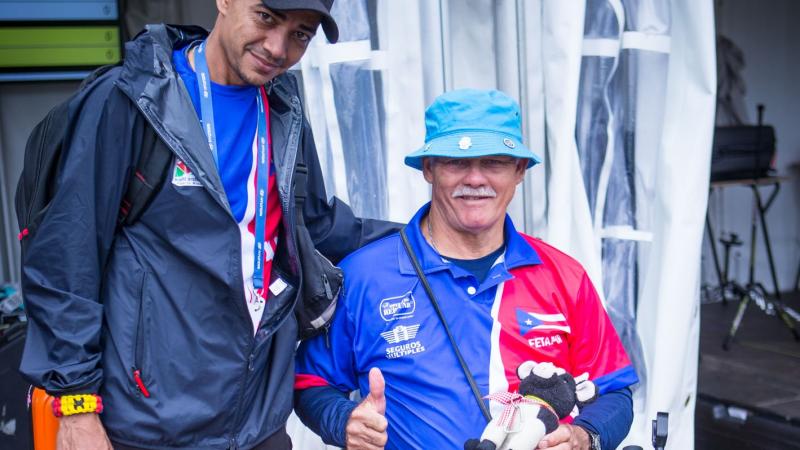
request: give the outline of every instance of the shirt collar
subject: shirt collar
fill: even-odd
[[[427,274],[450,268],[452,264],[443,259],[433,248],[423,236],[420,225],[423,217],[429,212],[430,202],[420,208],[405,228],[409,242],[417,257],[423,272]],[[507,269],[512,269],[520,266],[541,264],[541,259],[535,250],[516,230],[510,218],[506,213],[504,225],[506,249],[498,264],[504,264]],[[401,239],[398,243],[398,264],[401,274],[415,274],[414,268],[406,252]]]

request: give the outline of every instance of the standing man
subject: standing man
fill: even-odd
[[[296,81],[285,72],[301,58],[320,24],[330,42],[336,42],[339,30],[330,13],[333,0],[217,0],[218,18],[210,35],[198,27],[151,26],[126,45],[124,65],[108,70],[69,99],[68,126],[51,201],[34,220],[37,228],[23,229],[23,288],[30,321],[21,372],[56,398],[53,411],[60,416],[58,449],[243,449],[291,449],[284,425],[292,407],[293,363],[298,330],[293,308],[297,305],[302,261],[299,257],[295,189],[303,189],[306,198],[301,215],[318,250],[335,261],[390,229],[386,224],[356,219],[348,207],[337,200],[328,204],[311,131],[304,118]],[[171,162],[163,180],[144,180],[157,191],[136,223],[118,228],[117,218],[124,195],[144,146],[163,146]],[[296,167],[301,161],[308,169],[306,186],[297,186]]]
[[[633,416],[630,386],[638,381],[634,370],[586,272],[575,260],[540,240],[519,233],[505,212],[526,170],[540,161],[522,142],[519,108],[514,100],[497,91],[459,90],[443,94],[427,109],[425,146],[405,159],[406,164],[422,171],[426,181],[432,185],[432,201],[419,210],[404,230],[481,395],[518,389],[517,368],[523,361],[550,362],[577,376],[586,372],[597,387],[600,397],[541,441],[538,448],[594,450],[616,448],[629,431]],[[296,409],[301,420],[328,443],[354,449],[461,449],[467,439],[479,437],[486,424],[442,324],[397,233],[360,249],[342,262],[346,283],[329,335],[304,342],[298,352]],[[346,398],[345,393],[359,389],[365,399],[359,405]],[[502,410],[492,401],[494,415]]]

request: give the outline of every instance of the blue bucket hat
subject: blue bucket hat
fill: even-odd
[[[460,89],[442,94],[428,107],[425,114],[426,130],[425,146],[405,157],[405,164],[422,171],[422,160],[426,157],[471,158],[493,155],[505,155],[517,158],[528,159],[528,169],[542,160],[522,143],[521,123],[519,107],[516,101],[500,91],[492,90]]]

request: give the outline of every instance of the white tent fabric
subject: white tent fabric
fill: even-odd
[[[302,66],[307,106],[331,193],[355,203],[363,191],[384,195],[385,209],[373,209],[377,216],[404,222],[430,195],[419,173],[403,166],[402,157],[423,143],[423,107],[442,91],[463,87],[500,88],[519,100],[522,107],[526,142],[543,156],[544,164],[530,172],[511,209],[512,219],[529,233],[541,236],[582,262],[612,311],[622,289],[630,295],[621,308],[632,340],[644,350],[634,359],[642,378],[648,380],[635,393],[635,422],[627,442],[648,447],[651,421],[659,410],[670,412],[670,449],[692,449],[697,364],[700,249],[706,200],[715,96],[713,3],[684,0],[523,0],[407,1],[378,0],[375,18],[360,16],[363,25],[378,27],[368,48],[363,32],[357,45],[350,41],[332,46],[318,41]],[[587,81],[607,78],[608,90],[599,90],[607,116],[600,131],[604,137],[596,178],[584,180],[586,146],[579,133],[598,118],[579,111]],[[371,119],[349,128],[340,126],[348,111],[333,97],[354,94],[380,105]],[[325,61],[356,65],[380,75],[378,85],[358,83],[358,69],[336,84]],[[294,418],[289,427],[296,449],[311,450],[326,448]],[[381,152],[382,162],[354,169],[353,153],[372,158],[364,149]],[[626,270],[624,289],[616,288],[615,265]],[[614,178],[631,169],[632,182],[620,187]],[[369,181],[362,180],[364,167],[383,172]],[[600,61],[598,77],[591,78],[591,61]],[[346,135],[360,130],[373,130],[372,134],[360,132],[360,141]],[[359,8],[362,0],[336,2]],[[367,91],[348,91],[348,81]],[[618,246],[625,258],[610,258]]]
[[[334,5],[333,12],[341,29],[339,41],[336,45],[327,45],[323,39],[316,39],[301,61],[306,97],[315,100],[306,102],[310,120],[320,147],[320,161],[328,186],[328,191],[350,204],[358,215],[365,217],[384,217],[386,213],[386,191],[385,164],[379,117],[379,104],[373,70],[380,69],[383,61],[381,53],[372,50],[367,6],[365,0],[341,0]]]
[[[647,359],[649,380],[645,404],[638,415],[631,434],[642,442],[649,434],[649,419],[654,418],[657,411],[668,411],[670,415],[670,449],[694,448],[694,415],[698,359],[700,259],[704,216],[706,210],[716,91],[713,3],[709,1],[675,0],[670,5],[672,28],[670,63],[668,67],[663,124],[659,147],[652,155],[652,201],[648,226],[654,236],[652,244],[642,249],[640,261],[647,261],[639,267],[642,281],[637,322]]]
[[[634,81],[638,95],[627,100],[635,102],[635,145],[636,229],[604,226],[604,214],[595,212],[593,219],[578,164],[578,156],[569,130],[574,130],[578,83],[575,78],[580,71],[578,40],[583,37],[584,25],[575,23],[585,6],[576,2],[544,2],[543,36],[546,110],[549,165],[547,238],[583,262],[599,289],[606,287],[597,275],[602,256],[599,244],[601,238],[639,240],[639,276],[637,328],[644,348],[645,367],[636,367],[650,382],[635,394],[635,422],[627,442],[641,445],[650,441],[650,422],[658,411],[670,412],[670,448],[692,448],[697,364],[700,248],[707,192],[715,93],[713,5],[709,2],[682,1],[663,2],[647,1],[607,2],[618,17],[622,9],[635,24],[632,28],[619,27],[620,37],[608,36],[584,42],[583,53],[616,58],[626,49],[640,49],[626,55],[639,70]],[[596,207],[603,211],[602,195],[612,163],[604,156]],[[609,151],[614,149],[613,141],[625,138],[613,122],[608,127]],[[596,19],[597,10],[588,10],[586,20]],[[555,208],[564,204],[572,205],[571,212]],[[664,29],[664,18],[674,26]],[[668,64],[662,55],[669,51]]]
[[[439,33],[428,28],[438,26],[438,22],[426,21],[427,14],[423,14],[423,8],[427,8],[435,2],[424,1],[421,5],[416,1],[378,1],[377,21],[381,52],[386,52],[386,66],[382,73],[383,91],[385,148],[387,165],[388,195],[388,219],[399,222],[407,221],[429,196],[429,190],[417,171],[402,164],[404,156],[419,147],[424,139],[424,111],[429,93],[425,90],[434,90],[441,85],[441,73],[435,79],[436,83],[419,81],[431,78],[423,74],[426,68],[431,69],[434,64],[423,64],[423,60],[429,60],[421,49],[441,48]],[[440,45],[433,46],[430,41],[435,39]],[[436,66],[442,67],[438,57]]]
[[[638,85],[635,75],[639,69],[631,50],[626,50],[623,38],[631,21],[625,19],[633,12],[628,3],[603,0],[588,0],[585,18],[583,52],[577,114],[576,137],[584,184],[595,234],[601,241],[603,288],[607,310],[638,373],[640,381],[636,389],[646,387],[646,372],[639,339],[635,327],[635,318],[637,277],[636,242],[628,234],[644,232],[632,229],[636,226],[634,202],[636,197],[634,185],[635,163],[634,128],[643,119],[634,107]]]
[[[547,224],[545,240],[579,260],[601,294],[601,251],[599,238],[593,233],[593,223],[582,175],[575,137],[578,92],[581,66],[584,24],[585,2],[581,1],[566,2],[544,1],[542,9],[542,26],[541,45],[543,49],[542,68],[544,75],[544,94],[548,161],[547,202]]]

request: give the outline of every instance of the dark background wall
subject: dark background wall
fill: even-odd
[[[757,121],[756,104],[765,104],[765,123],[774,125],[777,139],[777,152],[776,165],[778,173],[792,177],[783,184],[774,204],[768,212],[767,219],[777,270],[779,285],[782,291],[792,290],[800,259],[800,174],[796,165],[800,162],[800,40],[796,33],[800,16],[800,2],[793,0],[717,0],[717,31],[730,39],[743,51],[746,65],[742,73],[747,90],[744,100],[751,122]],[[740,282],[747,282],[748,270],[750,214],[753,196],[747,187],[729,187],[714,196],[709,204],[712,219],[716,225],[716,231],[736,232],[745,243],[733,253],[731,261],[733,274]],[[756,278],[772,291],[765,247],[759,238],[758,242]],[[707,253],[704,259],[704,281],[716,282],[712,259]],[[769,192],[765,188],[763,197]]]

